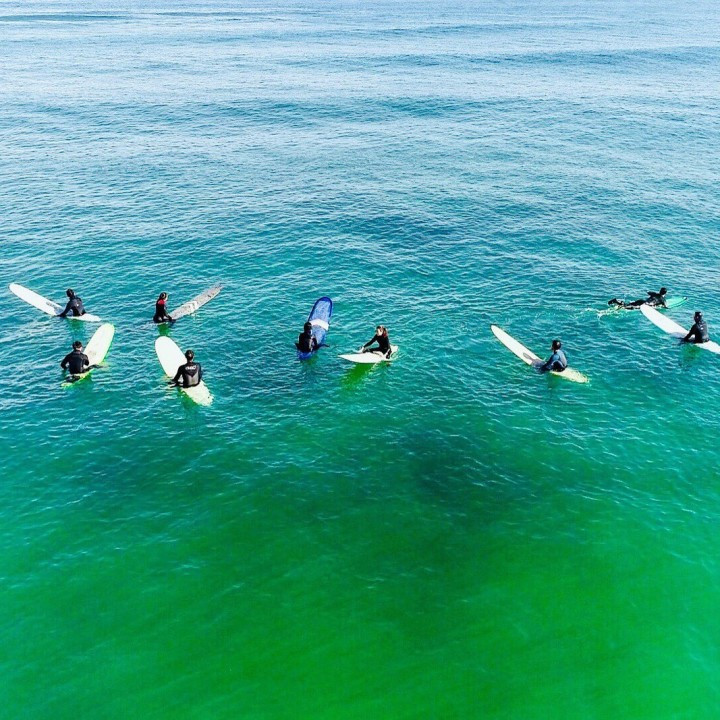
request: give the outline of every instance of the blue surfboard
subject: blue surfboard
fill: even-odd
[[[329,328],[329,324],[332,313],[332,300],[328,297],[320,297],[315,303],[308,317],[308,321],[312,326],[312,335],[316,339],[318,348],[323,345]],[[310,353],[298,351],[297,355],[299,359],[307,359],[313,356],[316,351]]]

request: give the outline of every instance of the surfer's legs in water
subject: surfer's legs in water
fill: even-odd
[[[644,300],[638,300],[630,302],[625,302],[624,300],[620,300],[616,298],[614,298],[608,301],[608,305],[613,306],[624,308],[637,308],[646,303]]]

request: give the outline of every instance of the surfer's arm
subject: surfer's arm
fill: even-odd
[[[363,350],[366,349],[378,340],[378,336],[374,335],[372,339],[363,345],[362,348]]]
[[[179,381],[182,375],[182,367],[184,366],[180,366],[177,371],[176,374],[172,380],[172,384],[173,383],[177,385],[179,384]]]
[[[68,359],[69,357],[67,354],[63,359],[60,364],[62,369],[66,369],[69,361]]]
[[[88,356],[84,354],[83,355],[83,364],[84,366],[88,366],[90,365]]]
[[[71,309],[71,302],[73,301],[68,301],[65,308],[58,316],[64,318]]]

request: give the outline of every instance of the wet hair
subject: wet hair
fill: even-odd
[[[166,299],[168,296],[166,292],[161,292],[159,296],[159,299]]]
[[[71,299],[75,297],[75,293],[74,290],[70,289],[67,289],[66,291],[66,295]]]
[[[304,327],[304,331],[308,332],[312,330],[312,325],[310,322],[306,322],[303,327]]]
[[[703,315],[701,311],[696,311],[694,314],[694,318],[696,321],[700,319],[702,319]]]
[[[562,346],[562,342],[558,339],[556,339],[552,341],[552,349],[555,350],[559,350]]]
[[[667,290],[665,287],[661,287],[659,293],[660,295],[664,295],[667,294]]]
[[[189,349],[185,351],[185,356],[188,361],[192,361],[194,358],[194,351],[190,349]]]
[[[75,340],[72,345],[73,349],[80,349],[83,347],[81,341]]]
[[[387,334],[387,331],[386,327],[382,325],[378,325],[376,328],[376,333],[379,333],[383,335]]]

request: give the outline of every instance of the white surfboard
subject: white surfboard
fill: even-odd
[[[114,336],[115,330],[114,326],[108,322],[100,326],[93,335],[84,350],[88,358],[90,364],[89,368],[86,372],[79,375],[70,375],[68,379],[63,383],[63,386],[69,386],[86,377],[100,364],[103,362],[108,352]]]
[[[392,353],[389,359],[384,356],[380,351],[360,353],[342,354],[338,357],[347,360],[356,364],[375,364],[383,362],[391,362],[396,358],[394,357],[398,350],[398,345],[390,345]]]
[[[13,283],[9,285],[10,291],[22,300],[45,313],[49,315],[56,316],[60,314],[64,308],[60,305],[19,284]],[[85,315],[79,316],[68,315],[66,319],[90,322],[99,322],[102,320],[98,316],[87,313]]]
[[[496,325],[491,325],[491,330],[497,339],[507,348],[525,363],[535,368],[539,367],[543,364],[543,360]],[[589,378],[582,373],[568,366],[564,371],[550,371],[550,374],[570,380],[574,382],[583,383],[589,382]]]
[[[161,365],[166,375],[170,378],[174,378],[179,366],[185,364],[187,361],[183,353],[179,347],[171,338],[164,336],[159,336],[155,342],[155,350]],[[203,380],[196,386],[186,388],[180,387],[195,403],[202,405],[210,405],[212,402],[212,397]]]
[[[643,304],[640,309],[644,316],[654,324],[668,334],[678,339],[682,339],[686,336],[688,331],[671,319],[660,313],[654,308]],[[690,346],[704,349],[720,355],[720,345],[714,341],[710,341],[705,343],[688,343]]]
[[[169,314],[172,319],[176,320],[192,313],[217,296],[222,289],[222,285],[217,285],[205,291],[189,301],[183,304]]]

